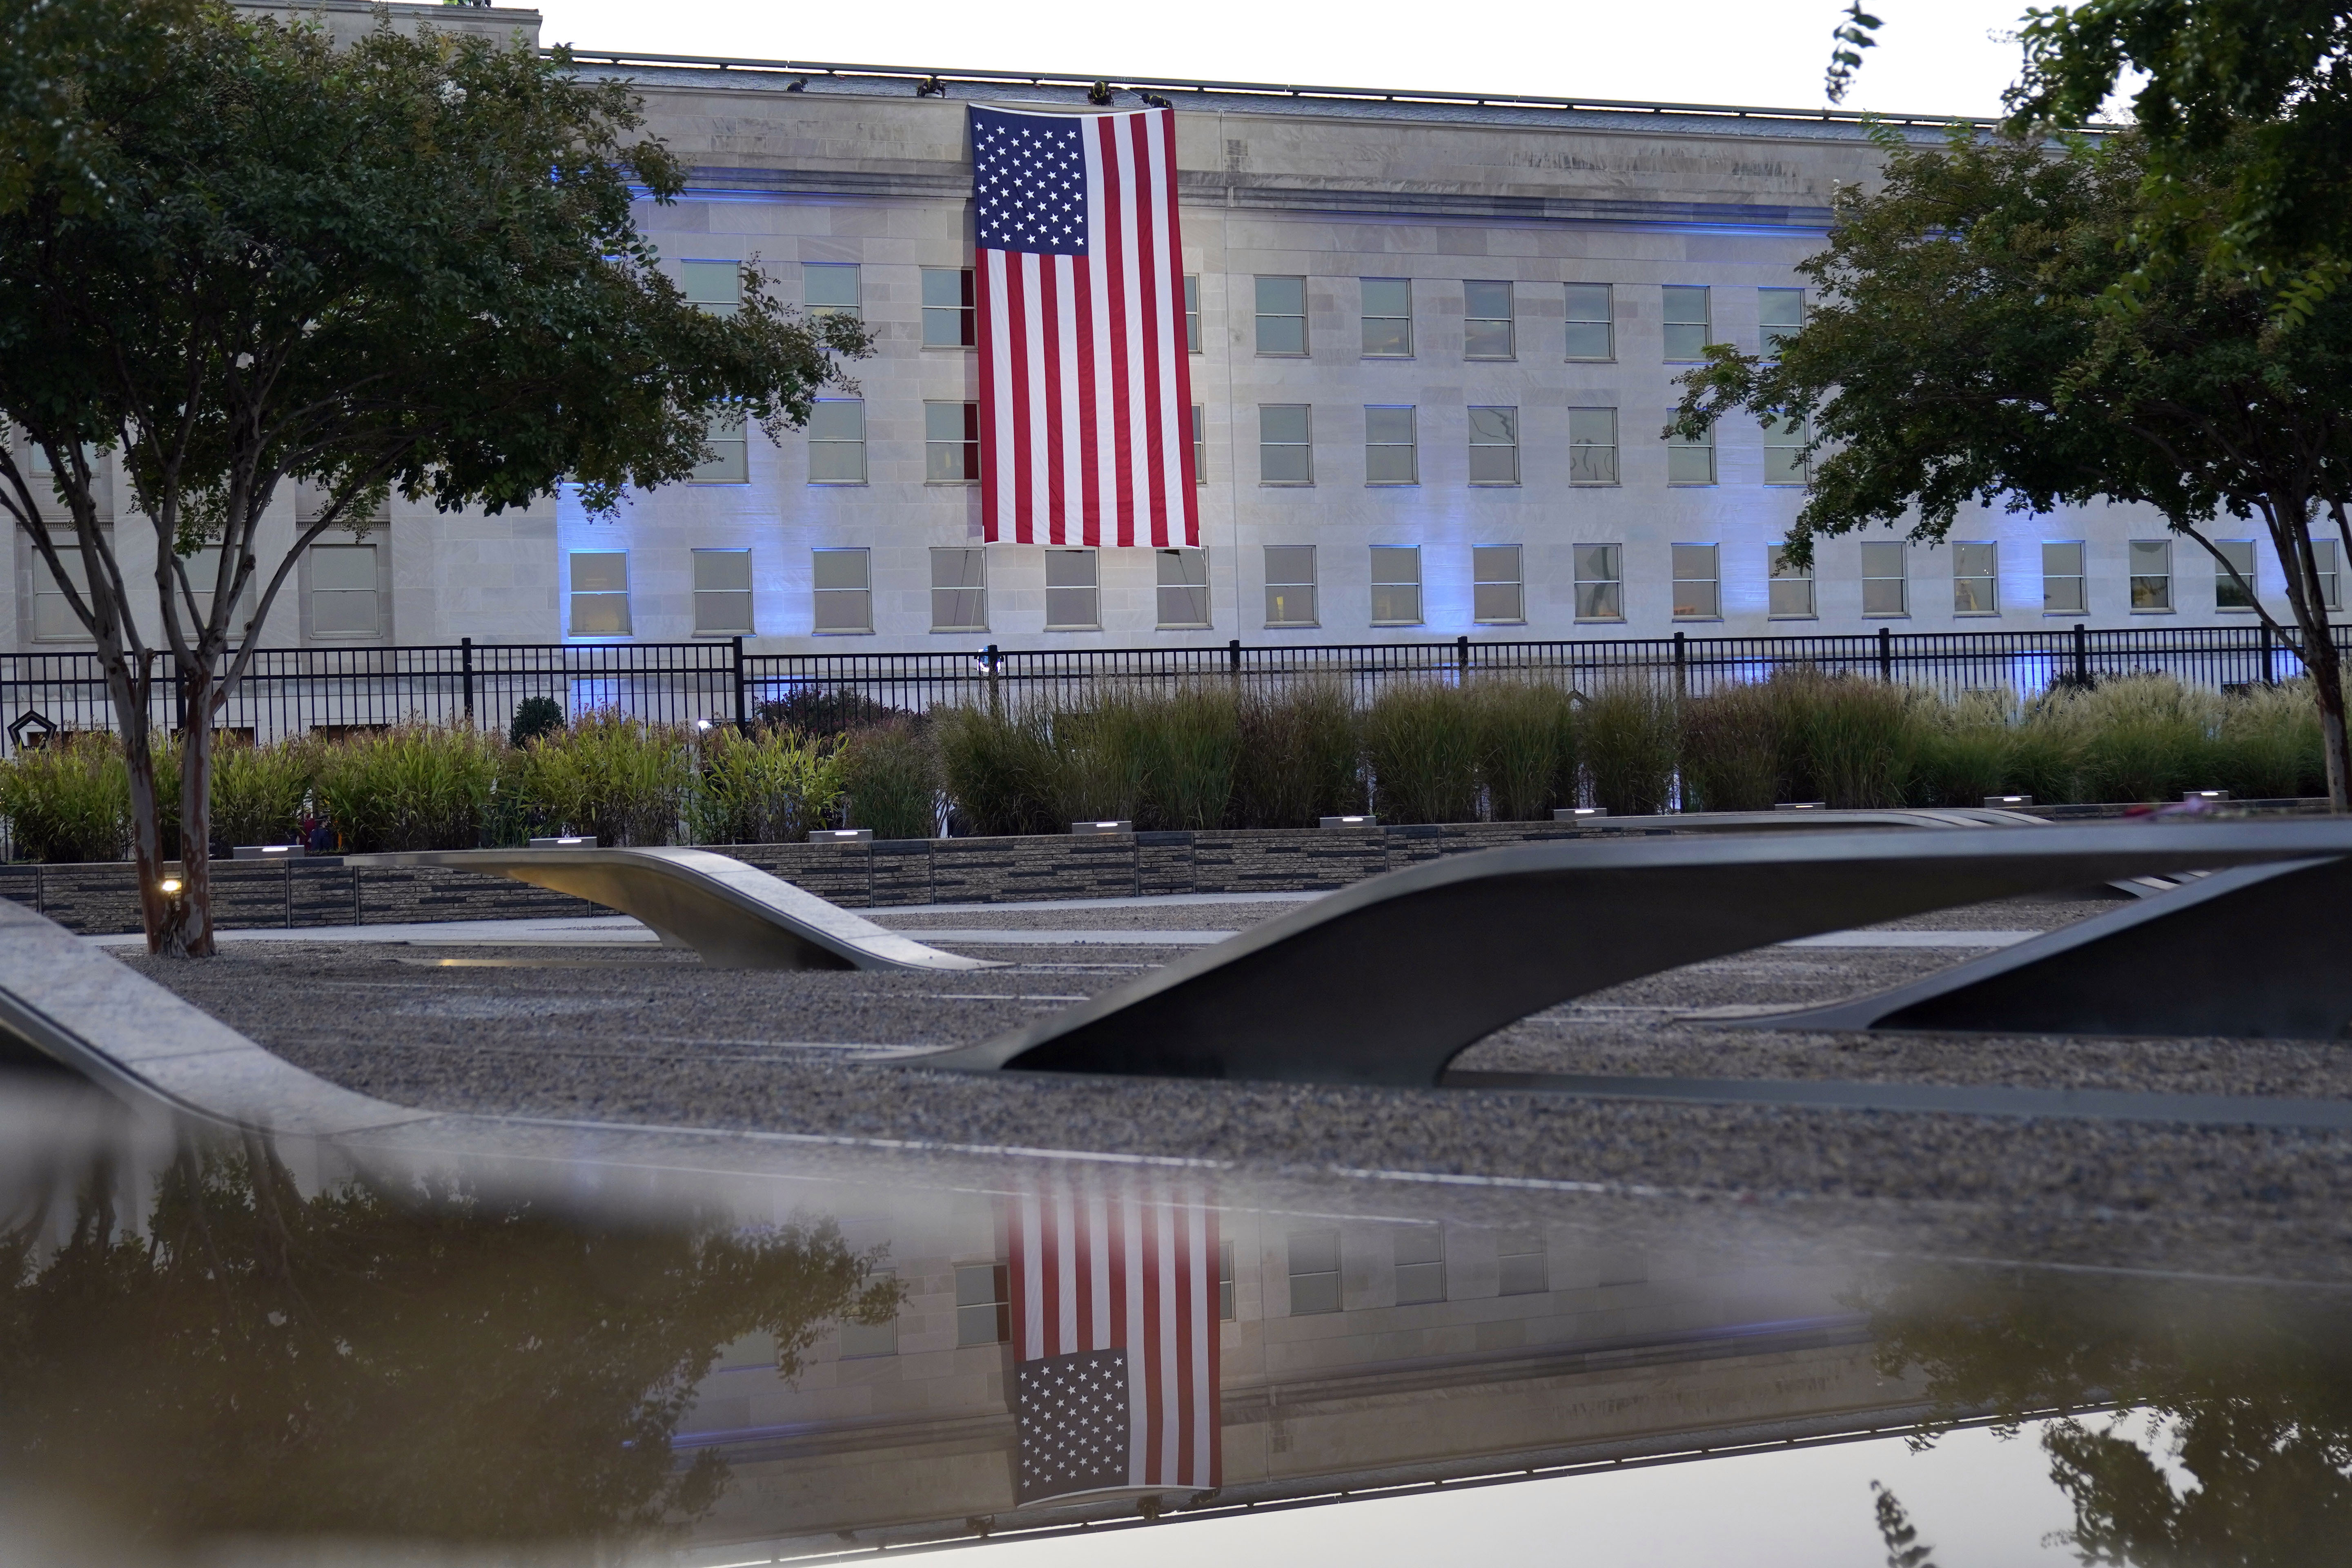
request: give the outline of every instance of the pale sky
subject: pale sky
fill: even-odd
[[[1832,32],[1843,9],[1837,0],[1682,0],[1675,4],[1579,4],[1572,0],[1490,0],[1468,8],[1375,0],[1343,7],[1295,5],[1270,9],[1260,0],[1193,0],[1173,6],[1067,0],[983,6],[962,0],[894,0],[890,5],[755,5],[734,0],[669,0],[656,7],[620,0],[541,0],[544,42],[667,54],[890,65],[1516,93],[1800,108],[1822,106]],[[1848,105],[1894,113],[1993,115],[2020,58],[2011,34],[2028,0],[1872,0],[1885,25]]]

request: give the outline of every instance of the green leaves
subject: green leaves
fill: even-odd
[[[1883,25],[1879,18],[1864,11],[1860,0],[1851,0],[1844,20],[1832,35],[1836,45],[1826,77],[1825,90],[1828,101],[1834,104],[1843,103],[1864,60],[1860,50],[1876,46],[1875,31]]]

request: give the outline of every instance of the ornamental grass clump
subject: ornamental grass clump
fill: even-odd
[[[1330,679],[1306,679],[1276,686],[1255,686],[1239,696],[1236,713],[1238,743],[1230,822],[1244,828],[1316,827],[1321,816],[1360,813],[1366,809],[1358,712],[1344,689]]]
[[[873,723],[849,732],[837,753],[840,783],[845,795],[847,826],[871,828],[877,839],[928,838],[939,833],[940,786],[938,753],[929,726],[904,718]]]
[[[1918,697],[1907,689],[1876,680],[1802,668],[1779,671],[1768,685],[1779,711],[1778,731],[1782,800],[1821,800],[1832,808],[1845,809],[1898,806],[1906,800],[1916,747]]]
[[[2304,680],[2225,696],[2221,702],[2217,739],[2218,785],[2244,800],[2325,795],[2326,788],[2322,733],[2314,700]]]
[[[948,708],[934,714],[933,722],[941,780],[967,829],[982,837],[1051,832],[1066,827],[1066,820],[1056,823],[1053,777],[1056,763],[1051,738],[1049,712],[1041,706],[1004,711],[971,707]]]
[[[2007,692],[1969,691],[1947,703],[1922,703],[1916,733],[1911,797],[1915,804],[1929,806],[1976,807],[1988,796],[2007,793],[2032,794],[2038,801],[2055,800],[2055,795],[2017,785],[2018,762],[2025,752],[2012,700]]]
[[[1045,714],[1049,763],[1045,787],[1052,812],[1048,831],[1064,831],[1073,821],[1133,819],[1143,802],[1152,703],[1138,692],[1126,687],[1097,685],[1080,697],[1057,700]]]
[[[1738,683],[1682,702],[1680,715],[1680,761],[1684,809],[1725,812],[1769,810],[1781,798],[1780,733],[1781,705],[1769,683]]]
[[[299,842],[322,757],[322,742],[306,736],[263,746],[244,741],[223,743],[215,752],[211,790],[212,825],[216,839],[229,846]]]
[[[2165,675],[2136,675],[2103,682],[2091,690],[2054,689],[2042,700],[2042,720],[2074,739],[2078,778],[2067,799],[2105,803],[2178,800],[2184,791],[2216,786],[2221,762],[2215,737],[2221,723],[2221,698]]]
[[[542,827],[551,833],[593,836],[604,847],[660,846],[674,842],[692,784],[690,747],[685,731],[677,726],[649,725],[613,710],[583,716],[566,731],[534,741],[523,751],[518,773],[522,800]]]
[[[1573,800],[1576,774],[1576,748],[1573,705],[1566,689],[1540,680],[1491,679],[1479,682],[1471,691],[1477,739],[1479,779],[1486,795],[1489,816],[1496,821],[1547,821],[1553,807]]]
[[[20,751],[0,769],[0,812],[8,819],[17,857],[52,862],[119,860],[128,853],[130,829],[128,773],[118,741],[110,732],[56,734],[45,745]]]
[[[1664,810],[1672,793],[1678,757],[1679,717],[1672,694],[1661,685],[1637,678],[1625,678],[1600,686],[1578,710],[1578,731],[1584,787],[1592,803],[1616,816],[1652,814]]]
[[[841,795],[841,764],[829,743],[783,730],[761,731],[747,734],[727,727],[703,732],[695,747],[693,784],[685,798],[685,813],[692,841],[702,844],[762,844],[804,840],[810,828],[826,822]]]
[[[1392,685],[1381,692],[1365,713],[1362,729],[1367,766],[1372,780],[1375,811],[1390,823],[1447,823],[1475,820],[1477,815],[1480,728],[1472,695],[1458,687],[1417,681]]]
[[[1223,826],[1231,816],[1242,741],[1238,698],[1228,681],[1188,682],[1138,700],[1135,741],[1141,755],[1142,799],[1136,816],[1138,826],[1161,829],[1208,830]]]
[[[320,748],[312,794],[347,853],[475,847],[479,842],[508,752],[497,736],[468,729],[408,723],[378,732],[346,735]]]

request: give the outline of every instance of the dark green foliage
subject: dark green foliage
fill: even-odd
[[[847,688],[796,687],[782,698],[764,700],[756,706],[756,721],[763,727],[790,729],[812,735],[837,735],[880,723],[922,723],[922,716],[897,709]]]
[[[1241,744],[1239,705],[1230,682],[1212,679],[1154,694],[1138,704],[1139,739],[1144,783],[1142,805],[1136,819],[1139,827],[1205,831],[1226,826],[1231,816]]]
[[[268,747],[242,742],[223,745],[215,755],[212,780],[213,827],[216,840],[228,846],[299,842],[301,824],[320,763],[320,747],[306,739]]]
[[[1301,681],[1273,688],[1256,687],[1244,691],[1238,702],[1239,752],[1236,768],[1233,825],[1251,828],[1314,827],[1321,816],[1360,813],[1366,809],[1358,728],[1360,719],[1343,689],[1328,681]]]
[[[551,697],[536,696],[525,698],[518,706],[508,734],[510,746],[520,749],[532,741],[561,731],[567,726],[562,707]]]
[[[761,731],[746,735],[726,726],[695,733],[691,740],[693,778],[685,798],[685,816],[694,843],[764,844],[803,841],[812,827],[824,825],[839,795],[841,767],[829,742],[806,738],[789,731]]]
[[[1066,831],[1068,820],[1058,818],[1054,776],[1057,762],[1044,713],[1032,711],[1005,714],[975,708],[954,708],[938,713],[934,720],[942,779],[969,831],[980,837]]]
[[[486,816],[501,783],[515,787],[508,759],[496,736],[459,728],[406,725],[378,733],[348,735],[320,752],[315,784],[316,798],[346,853],[475,847],[481,840]]]
[[[846,826],[872,828],[877,839],[928,838],[937,834],[940,797],[940,768],[936,746],[930,730],[903,721],[868,724],[849,733],[839,752],[840,778],[847,806]]]
[[[1469,692],[1447,684],[1394,684],[1381,692],[1365,713],[1362,723],[1366,765],[1373,783],[1375,809],[1386,823],[1422,824],[1469,821],[1476,818],[1481,735],[1478,714]]]
[[[1838,809],[1898,806],[1905,803],[1916,752],[1913,698],[1905,688],[1852,677],[1827,678],[1809,669],[1779,672],[1769,685],[1780,714],[1779,731],[1787,799],[1820,800]]]
[[[1685,810],[1746,811],[1767,810],[1782,798],[1780,749],[1780,707],[1767,683],[1740,683],[1683,702],[1681,712],[1681,764]]]
[[[1593,803],[1616,816],[1644,815],[1664,810],[1674,781],[1679,738],[1679,718],[1672,694],[1644,680],[1622,679],[1598,688],[1579,709],[1577,722],[1583,776]]]
[[[45,746],[20,752],[0,773],[0,809],[8,818],[17,857],[37,860],[64,862],[115,860],[125,855],[129,833],[129,792],[120,747],[111,735],[59,733]]]
[[[1479,755],[1478,774],[1486,797],[1488,816],[1495,821],[1549,821],[1553,807],[1575,803],[1576,746],[1572,700],[1566,689],[1540,681],[1486,679],[1472,689]]]

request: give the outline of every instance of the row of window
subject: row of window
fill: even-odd
[[[584,550],[571,552],[569,631],[573,636],[632,636],[627,551]],[[754,633],[751,552],[747,549],[697,549],[692,555],[694,629],[698,636]],[[861,546],[813,551],[813,627],[819,634],[866,634],[874,630],[870,552]],[[930,549],[930,629],[936,633],[990,630],[986,549],[977,545]],[[1319,626],[1318,545],[1263,546],[1264,625],[1270,629]],[[1101,629],[1098,551],[1051,546],[1043,552],[1046,630]],[[1371,545],[1368,552],[1371,626],[1405,626],[1423,624],[1422,545]],[[1212,625],[1206,551],[1167,549],[1155,551],[1157,625],[1163,629],[1201,629]],[[1500,543],[1470,548],[1474,620],[1479,624],[1517,625],[1526,620],[1523,547]],[[1625,550],[1617,542],[1589,542],[1571,547],[1576,620],[1609,623],[1624,619]],[[1722,616],[1720,544],[1669,546],[1673,616],[1689,621]],[[1899,542],[1864,542],[1859,548],[1864,615],[1896,618],[1913,611],[1908,545]],[[1997,542],[1957,542],[1950,547],[1952,610],[1961,616],[2001,613],[2001,579]],[[2090,609],[2084,543],[2069,541],[2041,544],[2042,612],[2081,616]],[[2173,609],[2172,541],[2129,541],[2127,593],[2131,610],[2146,612]],[[1768,615],[1783,619],[1816,618],[1815,577],[1772,545],[1767,551]],[[2340,609],[2336,542],[2315,542],[2326,608]],[[2237,579],[2217,564],[2214,600],[2223,609],[2252,607]],[[2255,573],[2253,541],[2224,541],[2221,551],[2249,583]]]
[[[865,407],[861,398],[816,401],[806,426],[809,483],[860,486],[867,482]],[[1304,487],[1317,483],[1313,405],[1268,403],[1258,407],[1258,478],[1263,486]],[[1407,487],[1420,484],[1419,408],[1414,405],[1363,406],[1363,483],[1376,487]],[[980,479],[979,405],[966,402],[925,402],[925,483],[970,485]],[[1516,405],[1472,405],[1465,416],[1468,481],[1475,487],[1517,486],[1521,481],[1522,415]],[[1564,431],[1571,486],[1611,487],[1620,484],[1620,418],[1615,407],[1568,408]],[[1803,421],[1763,419],[1765,484],[1803,487],[1810,480]],[[692,477],[696,484],[749,483],[748,431],[740,416],[715,418],[708,437],[711,455]],[[1670,486],[1712,486],[1717,481],[1713,429],[1697,438],[1670,437],[1664,442]],[[1203,405],[1193,405],[1191,424],[1197,484],[1208,482]]]
[[[1340,1232],[1328,1229],[1291,1233],[1287,1238],[1286,1267],[1289,1316],[1332,1314],[1343,1310]],[[998,1262],[955,1266],[957,1345],[981,1347],[1008,1342],[1012,1337],[1009,1267]],[[1414,1225],[1395,1231],[1391,1246],[1395,1305],[1442,1303],[1449,1299],[1445,1229],[1436,1225]],[[1534,1233],[1507,1233],[1497,1238],[1497,1296],[1539,1295],[1550,1289],[1549,1254],[1544,1237]],[[840,1331],[840,1354],[845,1360],[894,1354],[899,1351],[896,1319],[878,1324],[843,1323]],[[1218,1270],[1219,1319],[1227,1322],[1237,1319],[1234,1243],[1219,1244]],[[1608,1258],[1596,1281],[1601,1285],[1643,1283],[1647,1266],[1632,1258]]]
[[[309,550],[299,587],[309,610],[309,635],[323,638],[376,639],[391,635],[382,544],[375,542],[313,544]],[[83,640],[87,636],[68,598],[45,564],[36,558],[32,572],[31,605],[33,637],[40,641]],[[219,547],[206,546],[186,558],[184,569],[196,598],[199,615],[209,618],[214,595],[203,585],[215,582],[219,562]],[[78,592],[88,594],[87,570],[79,549],[61,549],[58,559]],[[255,585],[249,582],[238,604],[242,622],[249,622],[258,597]]]
[[[1516,361],[1523,350],[1518,295],[1523,289],[1555,287],[1496,279],[1465,279],[1464,289],[1464,358],[1485,361]],[[1360,278],[1360,354],[1367,359],[1410,359],[1416,356],[1414,279],[1405,278]],[[1307,357],[1310,352],[1307,276],[1259,275],[1253,278],[1255,352],[1265,357]],[[924,268],[919,269],[923,346],[963,349],[978,342],[972,269]],[[1567,281],[1563,288],[1565,361],[1605,363],[1616,360],[1616,284]],[[1715,336],[1712,287],[1662,284],[1663,363],[1702,361]],[[861,268],[856,263],[803,263],[803,307],[811,315],[863,315]],[[731,260],[684,260],[680,282],[687,300],[716,313],[730,315],[740,306],[740,263]],[[1757,289],[1760,350],[1769,356],[1804,324],[1806,300],[1801,288],[1769,287]],[[1191,353],[1202,353],[1199,275],[1187,275],[1183,280],[1187,343]]]

